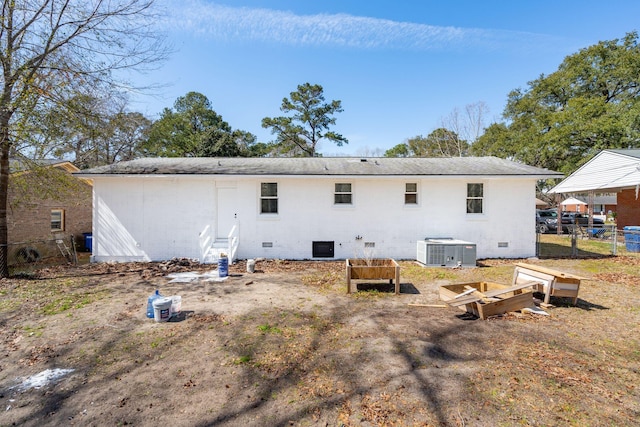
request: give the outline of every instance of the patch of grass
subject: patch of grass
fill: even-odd
[[[19,301],[16,300],[11,298],[7,298],[7,299],[0,300],[0,313],[5,312],[11,311],[19,309],[22,305]]]
[[[546,258],[565,257],[569,257],[573,255],[572,250],[572,240],[570,235],[544,234],[540,236],[540,256]],[[612,254],[612,241],[600,239],[584,239],[579,236],[576,240],[576,257],[583,257],[607,256]],[[617,247],[618,253],[622,254],[626,252],[624,244],[618,243]]]
[[[22,308],[26,306],[37,307],[37,311],[45,315],[53,315],[80,308],[108,297],[110,292],[104,289],[100,290],[88,285],[85,278],[48,279],[45,283],[28,279],[22,279],[14,281],[11,288],[5,288],[0,296],[0,313]]]
[[[33,327],[28,325],[27,325],[23,327],[23,328],[25,332],[28,336],[39,338],[43,335],[44,326],[41,326],[43,325]]]
[[[281,334],[282,330],[275,326],[273,326],[267,323],[268,324],[263,324],[258,326],[258,330],[259,330],[263,333],[268,333]]]
[[[153,340],[152,340],[150,344],[151,348],[158,348],[161,344],[163,340],[163,337],[158,337]]]
[[[243,355],[238,358],[234,360],[234,364],[237,365],[250,363],[252,360],[252,356],[250,355]]]
[[[403,262],[401,265],[401,275],[403,280],[414,281],[452,280],[457,278],[456,270],[438,267],[425,267],[413,262]]]
[[[73,309],[79,309],[103,298],[107,295],[102,295],[99,293],[90,294],[74,293],[69,294],[57,295],[52,295],[50,301],[42,307],[41,312],[46,315],[54,315]]]

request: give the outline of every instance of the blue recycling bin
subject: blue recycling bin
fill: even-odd
[[[626,250],[629,252],[640,252],[640,226],[625,226],[623,229],[623,234],[624,232]]]
[[[84,241],[84,247],[85,251],[90,252],[92,252],[92,233],[83,233]]]

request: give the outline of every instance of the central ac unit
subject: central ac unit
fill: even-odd
[[[476,266],[476,246],[474,243],[458,240],[451,238],[428,238],[423,241],[417,241],[417,260],[421,263],[428,266],[439,266],[454,267],[458,266],[471,267]]]

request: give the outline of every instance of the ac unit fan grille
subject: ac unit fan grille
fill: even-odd
[[[427,264],[432,265],[445,265],[445,245],[427,245]]]

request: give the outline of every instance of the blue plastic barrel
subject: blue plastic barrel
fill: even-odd
[[[625,240],[625,244],[627,252],[640,252],[640,226],[625,226],[623,229]]]
[[[228,259],[226,255],[221,255],[219,258],[218,265],[219,277],[227,277],[228,275]]]
[[[84,241],[84,247],[85,251],[90,252],[92,252],[92,233],[83,233]]]

